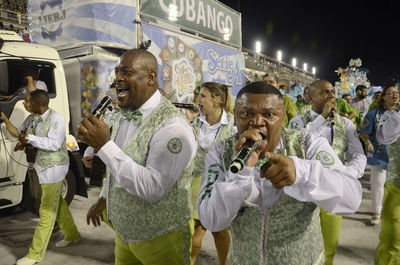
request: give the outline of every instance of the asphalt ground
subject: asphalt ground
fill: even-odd
[[[83,239],[65,248],[56,248],[55,243],[63,238],[63,233],[60,231],[53,233],[44,261],[38,264],[45,265],[88,265],[113,264],[114,258],[114,231],[104,224],[97,228],[86,225],[86,213],[89,208],[97,199],[101,188],[91,186],[88,191],[89,198],[76,196],[69,207]],[[369,187],[369,177],[368,172],[361,180],[363,187],[363,198],[361,206],[355,214],[343,217],[340,239],[334,263],[336,265],[374,265],[373,259],[378,240],[380,225],[372,226],[368,223],[371,217],[371,201]],[[20,208],[16,208],[13,213],[0,211],[0,265],[13,265],[16,260],[25,256],[28,250],[36,224],[39,218],[31,213]],[[204,239],[201,251],[195,265],[217,265],[217,255],[211,233],[207,232]]]

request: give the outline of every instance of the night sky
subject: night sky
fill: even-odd
[[[376,86],[388,84],[399,79],[400,49],[399,37],[400,33],[400,13],[395,5],[395,1],[284,1],[280,0],[270,1],[248,0],[221,0],[219,1],[242,13],[242,39],[243,47],[255,50],[255,43],[258,39],[262,44],[262,53],[275,58],[278,50],[282,50],[284,62],[291,63],[292,57],[297,57],[297,67],[302,67],[303,63],[307,61],[309,72],[312,66],[317,66],[317,77],[334,82],[340,79],[334,71],[339,67],[346,68],[351,59],[361,58],[363,64],[362,67],[370,70],[368,78],[372,85]]]

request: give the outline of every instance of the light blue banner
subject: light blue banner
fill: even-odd
[[[159,84],[164,90],[166,97],[172,101],[183,102],[191,102],[194,88],[200,85],[204,82],[210,81],[223,83],[229,85],[233,96],[236,96],[238,92],[245,84],[245,64],[242,52],[224,47],[184,35],[171,32],[142,24],[144,40],[151,39],[152,43],[149,49],[157,58],[159,66]]]
[[[32,38],[33,42],[53,46],[57,46],[82,42],[102,42],[120,44],[131,47],[135,45],[136,37],[136,27],[135,23],[136,9],[136,1],[128,0],[103,1],[93,0],[30,0],[28,3],[28,20],[32,33]]]

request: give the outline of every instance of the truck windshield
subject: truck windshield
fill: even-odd
[[[18,95],[26,94],[28,84],[31,83],[38,89],[47,90],[50,95],[55,93],[54,74],[54,69],[55,67],[52,63],[39,61],[17,60],[5,60],[0,62],[0,101],[7,101]]]

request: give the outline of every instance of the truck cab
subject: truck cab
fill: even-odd
[[[63,65],[58,53],[54,48],[37,44],[25,43],[15,32],[0,30],[0,109],[15,127],[19,127],[30,113],[26,111],[23,103],[25,96],[23,88],[26,84],[24,72],[28,69],[36,69],[37,75],[34,79],[42,81],[46,84],[50,98],[49,107],[64,117],[65,122],[67,145],[70,158],[70,167],[63,184],[63,196],[69,204],[76,194],[87,197],[86,186],[79,148],[74,136],[70,133],[70,112],[66,81]],[[21,151],[17,152],[13,151],[18,139],[12,136],[7,130],[4,122],[0,122],[0,209],[12,207],[21,204],[36,213],[37,209],[32,209],[33,203],[29,191],[29,181],[27,181],[27,163],[25,153]]]

